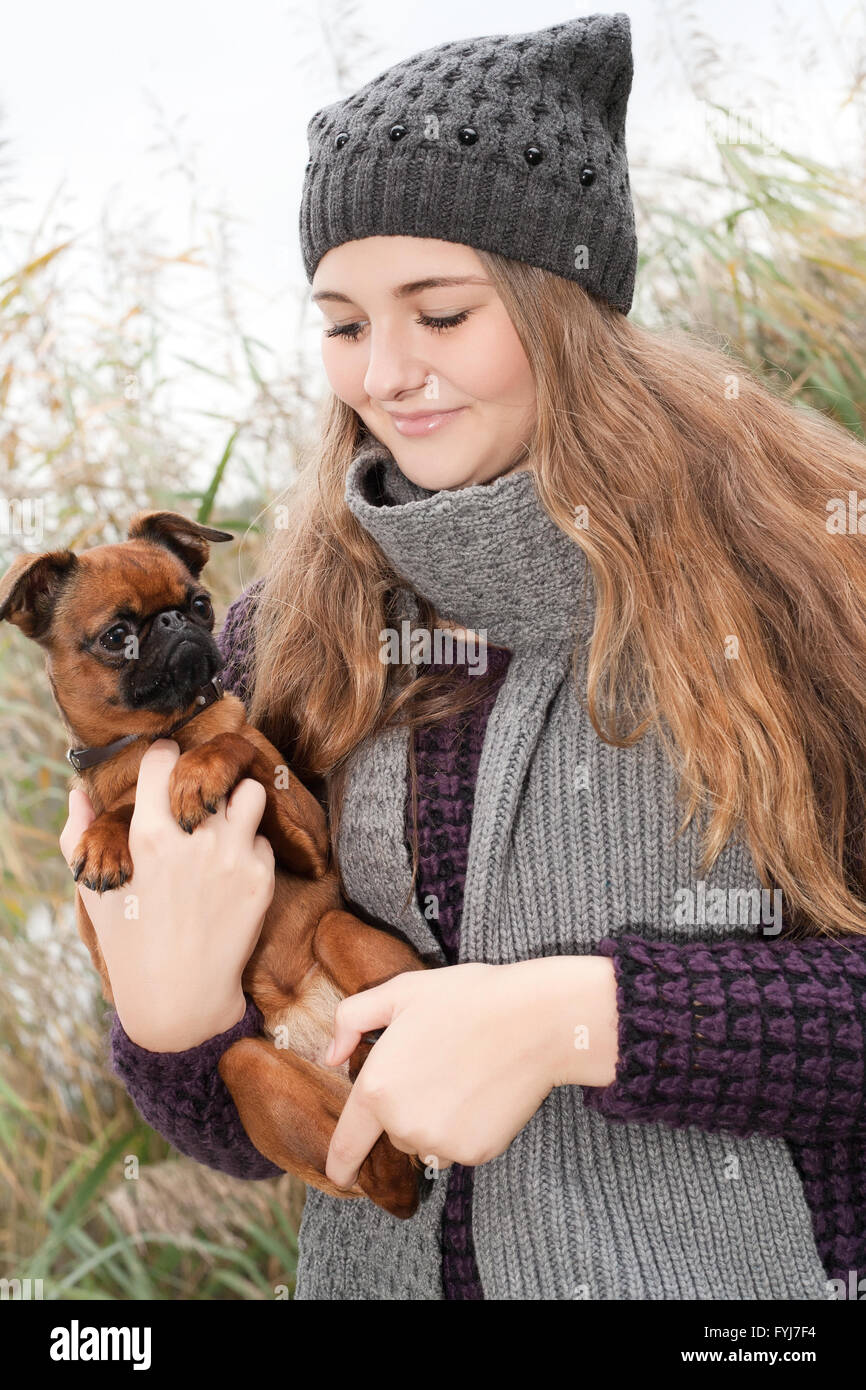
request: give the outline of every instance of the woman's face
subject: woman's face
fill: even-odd
[[[320,261],[313,278],[312,297],[323,314],[322,358],[334,394],[355,410],[372,434],[389,449],[405,476],[422,487],[437,490],[490,481],[515,465],[522,466],[535,419],[535,389],[526,355],[504,306],[473,248],[454,242],[408,236],[374,236],[344,243],[331,249]]]

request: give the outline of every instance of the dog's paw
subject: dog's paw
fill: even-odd
[[[100,893],[106,892],[120,887],[133,876],[133,863],[129,850],[127,829],[123,826],[103,823],[97,818],[84,832],[76,846],[71,865],[74,880]]]
[[[219,758],[205,755],[205,749],[193,749],[181,755],[172,770],[169,782],[170,809],[181,828],[190,834],[211,815],[215,813],[221,797],[229,795],[237,780],[236,769],[226,767]]]

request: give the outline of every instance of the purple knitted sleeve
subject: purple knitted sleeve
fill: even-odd
[[[179,1151],[201,1163],[235,1177],[253,1180],[279,1176],[283,1171],[258,1152],[247,1135],[234,1102],[217,1069],[220,1057],[235,1040],[262,1033],[263,1017],[249,996],[244,1017],[228,1030],[186,1050],[172,1053],[154,1053],[137,1045],[127,1035],[116,1013],[112,1017],[110,1036],[111,1066],[124,1084],[142,1118]],[[246,679],[252,648],[249,640],[251,595],[262,581],[255,582],[229,608],[217,641],[226,663],[221,675],[226,688],[247,701],[250,692]]]
[[[824,940],[759,942],[730,939],[712,943],[651,941],[630,934],[601,940],[596,952],[613,958],[617,986],[619,1058],[613,1083],[603,1088],[585,1088],[585,1104],[612,1119],[659,1121],[677,1127],[692,1125],[739,1134],[774,1134],[798,1143],[866,1138],[866,1068],[863,1061],[866,1032],[866,942]]]
[[[264,580],[261,578],[252,582],[228,608],[222,627],[216,639],[225,664],[220,674],[225,688],[235,694],[248,704],[250,695],[250,676],[254,647],[252,620],[256,599]]]
[[[241,1179],[263,1179],[281,1175],[282,1170],[258,1152],[246,1134],[236,1107],[217,1069],[220,1058],[234,1041],[262,1033],[262,1016],[252,999],[247,996],[247,1007],[243,1018],[228,1030],[182,1052],[156,1053],[140,1047],[129,1038],[115,1012],[110,1037],[112,1067],[124,1084],[142,1118],[181,1152],[202,1164]]]
[[[597,951],[613,959],[617,986],[619,1054],[614,1081],[605,1088],[583,1088],[584,1104],[615,1121],[659,1122],[743,1135],[759,1133],[783,1137],[788,1143],[809,1206],[818,1249],[828,1277],[847,1282],[850,1271],[866,1272],[866,1101],[864,1079],[864,1040],[866,1036],[866,943],[859,938],[805,941],[686,943],[648,941],[630,934],[601,940]]]

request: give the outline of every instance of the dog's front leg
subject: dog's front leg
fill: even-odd
[[[170,810],[181,827],[190,833],[216,811],[219,798],[228,795],[249,770],[256,756],[256,750],[244,736],[236,733],[221,733],[181,753],[171,773],[169,781]]]

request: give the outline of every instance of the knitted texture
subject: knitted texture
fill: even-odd
[[[866,1035],[866,955],[848,943],[812,940],[787,944],[783,951],[768,943],[670,943],[623,937],[599,942],[598,953],[617,957],[618,990],[626,1004],[620,1023],[622,1063],[611,1086],[586,1097],[586,1103],[604,1113],[659,1119],[675,1127],[694,1124],[742,1135],[761,1132],[802,1141],[866,1136],[866,1073],[863,1054]]]
[[[418,818],[419,870],[417,897],[423,911],[434,898],[438,915],[431,918],[431,926],[439,939],[448,964],[458,963],[460,922],[467,862],[474,785],[487,721],[508,666],[511,654],[502,648],[488,648],[487,662],[492,684],[484,698],[468,712],[415,731],[418,780]],[[449,1172],[442,1230],[443,1284],[447,1300],[482,1300],[484,1296],[475,1258],[471,1222],[473,1169],[454,1162]],[[425,674],[436,673],[459,684],[475,679],[467,663],[433,662],[423,668]],[[411,849],[412,835],[411,798],[406,798],[406,840]]]
[[[362,449],[347,471],[346,503],[405,582],[405,617],[418,621],[409,586],[429,600],[438,614],[512,650],[511,662],[486,727],[475,787],[460,931],[459,960],[495,963],[594,952],[602,939],[628,933],[683,942],[747,937],[762,945],[759,931],[731,923],[682,922],[676,910],[682,890],[719,889],[748,895],[762,887],[746,845],[733,836],[706,874],[701,874],[704,823],[696,816],[679,836],[678,775],[652,731],[627,748],[607,744],[597,736],[580,700],[594,615],[591,601],[584,619],[582,593],[593,588],[581,552],[543,511],[530,471],[516,471],[488,483],[432,493],[409,484],[386,448]],[[500,1156],[473,1170],[472,1232],[485,1299],[826,1299],[829,1295],[802,1183],[784,1138],[759,1134],[739,1136],[652,1122],[622,1124],[584,1105],[584,1087],[556,1086]],[[439,1236],[447,1184],[433,1179],[417,1216],[401,1224],[368,1203],[346,1204],[313,1190],[307,1196],[299,1238],[297,1298],[443,1299]],[[406,730],[396,726],[357,747],[350,760],[337,851],[349,901],[402,933],[432,964],[445,963],[442,947],[413,894],[405,834]],[[411,495],[397,501],[391,483]]]
[[[252,618],[255,610],[255,602],[264,581],[262,577],[249,585],[242,595],[243,602],[236,601],[229,606],[222,626],[215,641],[226,663],[220,673],[224,687],[241,698],[248,707],[251,694],[250,684],[255,648]]]
[[[661,1120],[677,1128],[691,1125],[743,1135],[760,1132],[786,1137],[802,1180],[822,1261],[829,1277],[847,1282],[851,1269],[866,1275],[866,958],[861,942],[818,940],[758,944],[737,942],[672,944],[628,936],[600,941],[597,951],[614,959],[617,984],[619,1055],[615,1078],[608,1088],[585,1090],[585,1106],[621,1121]]]
[[[202,1164],[239,1178],[260,1179],[281,1175],[281,1170],[258,1152],[246,1134],[234,1102],[217,1069],[220,1057],[235,1040],[263,1033],[263,1017],[252,999],[247,996],[247,1008],[241,1020],[229,1029],[196,1046],[179,1052],[155,1053],[137,1045],[128,1036],[115,1012],[109,1034],[111,1065],[124,1084],[142,1118],[184,1154]]]
[[[633,76],[630,23],[627,13],[582,16],[539,31],[476,37],[441,44],[390,67],[353,94],[318,110],[307,123],[309,150],[299,216],[302,257],[309,281],[327,250],[347,241],[377,235],[408,235],[462,243],[535,265],[577,282],[625,314],[631,309],[637,262],[637,244],[625,140],[626,109]]]
[[[827,1132],[828,1106],[820,1121],[805,1114],[793,1103],[782,1130],[797,1160],[826,1274],[844,1279],[850,1269],[866,1274],[863,1228],[866,1205],[866,1145],[857,1135],[856,1118],[863,1091],[862,1077],[847,1048],[840,1052],[833,1028],[811,1031],[792,1023],[789,1029],[793,1073],[827,1075],[837,1119]],[[601,936],[596,951],[610,955],[616,972],[619,1016],[619,1056],[615,1081],[607,1089],[582,1088],[586,1110],[603,1108],[608,1119],[630,1129],[654,1123],[672,1103],[662,1081],[689,1089],[695,1047],[641,1046],[683,1032],[682,1016],[668,1006],[659,962],[675,977],[673,962],[695,952],[693,942],[648,942],[626,933],[616,938]],[[132,1046],[117,1069],[140,1110],[163,1135],[187,1153],[182,1129],[190,1123],[195,1145],[209,1151],[208,1164],[241,1177],[256,1177],[262,1158],[232,1127],[241,1123],[232,1104],[221,1115],[204,1105],[188,1106],[186,1093],[205,1095],[213,1086],[220,1047],[214,1048],[211,1040],[183,1054],[160,1054],[157,1070],[148,1065],[155,1056]],[[771,943],[712,941],[699,947],[710,959],[723,952],[728,966],[716,974],[725,998],[716,1011],[719,1017],[733,1016],[738,998],[753,987],[751,955],[770,951],[779,970],[791,954],[798,958],[796,978],[802,988],[825,989],[828,978],[860,978],[866,947],[853,937],[843,945],[825,939],[799,945],[780,938]],[[744,1084],[739,1100],[748,1123],[761,1133],[765,1117],[779,1133],[779,1098],[772,1067],[754,1068],[746,1078],[730,1073],[731,1051],[705,1034],[701,1040],[701,1061],[709,1075]],[[249,587],[229,608],[219,640],[237,683],[226,682],[237,694],[258,583]],[[749,1021],[759,1040],[786,1028],[785,1019],[796,995],[789,989],[788,996],[761,990]],[[440,912],[454,919],[457,899],[452,871],[437,869],[426,855],[425,880],[440,884]],[[694,1113],[679,1109],[685,1124],[717,1130],[720,1123],[701,1094]],[[449,820],[448,850],[462,880],[465,874],[453,812]],[[420,1218],[438,1250],[444,1232],[440,1212],[431,1223],[424,1207]],[[310,1225],[308,1265],[315,1268],[321,1259],[322,1237]],[[706,994],[693,994],[700,1003],[686,1028],[696,1038]],[[351,1275],[355,1262],[346,1251],[338,1253],[337,1274]],[[417,1278],[403,1286],[395,1279],[393,1297],[412,1297]],[[431,744],[419,769],[419,779],[435,770]],[[650,952],[657,986],[647,988],[645,953]],[[863,1028],[862,991],[853,986],[852,1016],[858,1007]],[[117,1022],[111,1033],[113,1050],[121,1047],[122,1030]],[[731,945],[741,953],[736,971],[732,969]],[[720,1103],[729,1107],[724,1081],[720,1080]],[[649,1065],[655,1066],[655,1084],[645,1083]],[[244,1022],[257,1031],[250,1009]],[[312,1277],[308,1296],[316,1296]],[[370,1296],[358,1290],[347,1297]],[[468,828],[465,809],[458,814]],[[640,1080],[635,1094],[632,1077]]]

